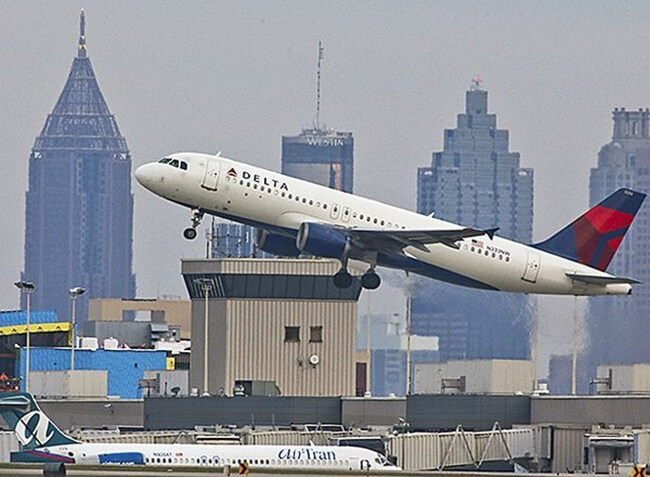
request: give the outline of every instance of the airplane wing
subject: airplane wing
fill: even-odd
[[[491,239],[499,228],[487,229],[483,230],[470,228],[454,229],[410,230],[385,230],[336,227],[337,229],[349,237],[354,244],[363,249],[392,252],[399,252],[406,247],[410,246],[425,252],[429,252],[425,245],[439,243],[457,249],[459,248],[458,241],[467,238],[486,235]]]
[[[620,277],[609,277],[605,276],[593,275],[582,274],[571,272],[565,272],[566,276],[574,280],[580,281],[584,283],[591,284],[599,285],[616,284],[638,284],[642,282],[632,278]]]

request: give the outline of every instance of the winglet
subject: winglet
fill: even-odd
[[[498,227],[494,228],[486,229],[483,231],[491,240],[493,239],[495,234],[500,228]]]

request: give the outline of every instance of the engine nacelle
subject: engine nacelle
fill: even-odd
[[[296,246],[296,240],[290,237],[271,233],[264,229],[256,229],[256,242],[257,248],[263,251],[277,256],[286,257],[296,257],[300,255],[301,251]]]
[[[330,226],[314,223],[305,222],[301,224],[296,240],[296,245],[299,250],[316,256],[332,258],[339,258],[343,256],[347,245],[347,237],[340,231]]]

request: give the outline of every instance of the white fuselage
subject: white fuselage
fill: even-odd
[[[173,202],[233,220],[285,234],[296,234],[301,224],[305,222],[325,223],[343,227],[384,230],[439,230],[462,229],[460,225],[451,223],[355,195],[346,193],[218,156],[194,153],[178,153],[169,156],[185,163],[185,170],[160,163],[145,164],[136,171],[137,180],[149,190]],[[487,235],[460,240],[458,249],[438,243],[425,246],[429,251],[407,246],[402,254],[382,255],[376,260],[378,265],[405,270],[438,279],[472,287],[494,290],[538,294],[585,295],[630,294],[631,287],[628,283],[588,284],[568,278],[565,273],[573,273],[607,277],[611,275],[588,266],[554,255],[531,246],[495,236],[492,240]]]
[[[245,464],[251,469],[274,469],[333,470],[344,471],[373,469],[373,471],[390,470],[399,470],[399,468],[389,463],[383,455],[367,449],[354,447],[322,446],[231,445],[165,444],[121,444],[80,443],[39,448],[28,452],[44,458],[83,465],[133,465],[179,467],[237,467],[241,464]]]

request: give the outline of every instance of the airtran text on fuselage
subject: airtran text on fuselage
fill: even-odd
[[[278,454],[278,458],[284,460],[298,460],[303,459],[314,460],[331,461],[336,460],[336,453],[333,451],[316,450],[312,448],[307,447],[299,449],[288,449],[290,448],[281,449]]]
[[[245,180],[250,180],[256,183],[259,183],[266,186],[288,191],[288,187],[287,184],[276,179],[272,179],[258,174],[252,174],[247,171],[242,171],[242,178]]]

